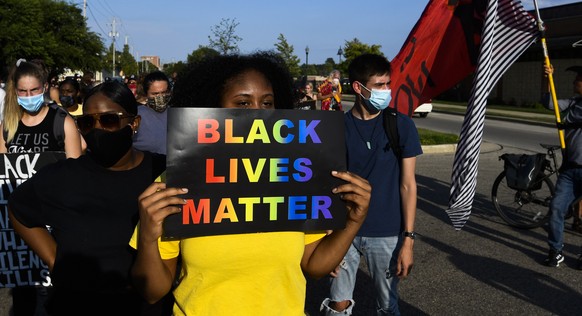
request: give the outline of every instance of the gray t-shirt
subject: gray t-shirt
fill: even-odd
[[[570,123],[577,124],[576,126],[572,126],[564,128],[564,138],[566,149],[562,167],[582,167],[582,96],[576,96],[569,99],[558,99],[558,106],[560,110],[560,121],[567,124]],[[550,110],[554,110],[554,106],[549,94],[548,93],[543,102],[544,106]]]
[[[139,128],[133,139],[133,147],[139,150],[166,155],[167,147],[166,149],[167,127],[167,110],[163,112],[157,112],[145,105],[138,105],[138,115],[142,116]]]

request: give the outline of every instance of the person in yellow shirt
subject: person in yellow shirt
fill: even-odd
[[[59,94],[59,102],[61,106],[65,109],[73,116],[83,115],[82,106],[80,103],[80,84],[75,79],[71,78],[67,78],[60,82],[58,86]]]
[[[315,278],[324,277],[339,264],[366,216],[369,203],[371,188],[366,180],[349,172],[339,171],[331,175],[347,182],[333,190],[333,194],[339,194],[346,203],[346,227],[327,234],[321,232],[313,234],[293,231],[223,235],[187,238],[169,241],[161,241],[163,219],[169,215],[181,212],[180,205],[185,203],[180,195],[186,193],[186,189],[166,187],[164,183],[154,183],[139,197],[140,221],[130,243],[137,251],[137,257],[132,269],[132,276],[135,285],[149,303],[155,303],[173,289],[175,300],[173,315],[201,315],[304,315],[306,288],[305,275]],[[187,107],[197,104],[213,107],[253,109],[293,109],[293,104],[291,79],[281,59],[272,53],[258,53],[250,55],[217,56],[189,66],[174,87],[172,107]],[[179,263],[182,271],[177,271]]]

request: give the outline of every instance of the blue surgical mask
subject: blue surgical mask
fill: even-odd
[[[23,97],[19,96],[17,97],[19,105],[24,109],[29,112],[34,113],[39,111],[44,102],[44,95],[45,94],[41,93],[40,94],[32,96],[27,97]]]
[[[370,98],[366,99],[360,94],[364,102],[365,107],[370,114],[374,114],[378,112],[387,108],[391,100],[391,89],[384,90],[374,89],[370,90],[363,85],[359,85],[371,93]]]

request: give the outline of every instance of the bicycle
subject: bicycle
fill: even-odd
[[[549,159],[544,163],[543,170],[532,182],[526,190],[518,190],[511,188],[507,185],[506,174],[505,170],[498,175],[493,184],[491,194],[491,199],[497,212],[503,220],[513,227],[528,229],[539,227],[547,223],[550,217],[550,203],[555,191],[555,186],[551,177],[559,172],[555,150],[562,148],[558,145],[540,144],[546,151],[546,155]],[[498,159],[503,160],[502,155]]]

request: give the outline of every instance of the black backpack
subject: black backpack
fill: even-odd
[[[402,159],[402,151],[400,147],[399,140],[399,135],[397,127],[397,111],[393,108],[387,108],[382,111],[383,117],[383,126],[389,140],[390,146],[399,161]]]
[[[57,112],[54,118],[53,131],[54,136],[57,141],[59,147],[64,151],[65,145],[65,135],[64,126],[65,118],[70,114],[63,108],[54,102],[52,102],[47,105],[50,107],[57,110]],[[8,132],[3,129],[3,135],[5,143],[8,136]]]

